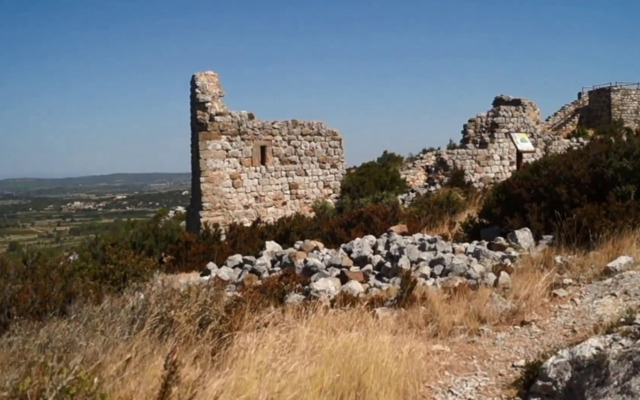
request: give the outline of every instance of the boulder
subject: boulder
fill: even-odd
[[[341,287],[340,291],[344,293],[354,296],[358,296],[362,294],[364,294],[365,291],[362,285],[358,281],[352,280],[341,286],[343,287]]]
[[[365,283],[366,281],[364,273],[361,271],[357,271],[341,270],[339,276],[338,276],[340,280],[343,285],[350,281],[355,281],[361,283]]]
[[[270,257],[271,258],[275,258],[276,253],[281,252],[283,249],[281,245],[274,241],[266,241],[265,244],[265,248],[262,253],[262,255],[266,255]]]
[[[497,283],[497,277],[494,273],[490,272],[486,274],[485,274],[482,280],[482,283],[490,287],[492,287],[496,285]]]
[[[357,265],[363,266],[367,264],[373,254],[373,250],[369,241],[363,238],[358,238],[342,246],[342,248]]]
[[[321,278],[310,284],[309,286],[312,296],[323,299],[330,299],[336,296],[340,292],[341,286],[340,280],[337,278],[333,278],[327,277],[325,278]]]
[[[235,282],[238,278],[240,274],[240,270],[238,270],[231,268],[227,266],[223,266],[216,271],[215,274],[216,277],[226,282]]]
[[[342,256],[340,261],[340,265],[339,266],[343,268],[350,268],[354,266],[354,262],[347,256]]]
[[[230,268],[234,268],[241,267],[243,264],[243,256],[240,254],[236,254],[227,258],[227,259],[224,264],[224,266],[226,266]]]
[[[201,277],[210,276],[215,273],[218,269],[218,266],[213,262],[209,262],[200,274]]]
[[[507,250],[510,246],[509,242],[508,242],[503,238],[499,236],[495,238],[494,239],[494,240],[489,243],[488,248],[493,251],[503,251]]]
[[[623,272],[629,269],[635,262],[634,258],[629,256],[624,255],[617,258],[609,263],[605,267],[605,273],[610,274],[614,274],[618,273]]]
[[[510,287],[511,285],[511,279],[508,273],[504,271],[501,271],[498,277],[497,282],[497,286],[500,287]]]
[[[444,273],[447,275],[458,276],[462,276],[466,273],[469,268],[469,261],[465,256],[461,255],[457,255],[452,258],[452,260],[446,265]]]
[[[251,267],[250,271],[261,277],[267,275],[269,270],[271,267],[271,259],[266,256],[262,256],[257,259],[256,260],[253,266],[254,267]]]
[[[509,233],[507,236],[507,241],[513,246],[518,249],[522,251],[528,251],[535,248],[536,244],[532,233],[529,228],[523,228]]]
[[[597,399],[640,399],[640,375],[637,368],[640,363],[640,346],[637,331],[633,334],[616,334],[593,337],[578,345],[561,351],[544,362],[540,369],[539,373],[526,398],[530,400]]]
[[[300,250],[307,253],[310,253],[315,250],[319,250],[320,251],[324,249],[324,244],[318,241],[312,240],[304,240],[300,247]]]
[[[485,247],[481,246],[477,245],[479,246],[473,246],[472,257],[482,263],[486,263],[486,262],[494,259],[494,253],[490,250]]]
[[[419,277],[425,279],[429,279],[431,275],[431,269],[426,262],[421,262],[423,263],[420,263],[416,272]]]
[[[318,272],[326,270],[325,266],[320,260],[313,258],[306,258],[303,263],[302,274],[309,277],[317,273]]]
[[[432,267],[432,274],[437,277],[442,275],[445,269],[444,265],[440,264],[437,264]]]
[[[305,296],[302,295],[298,293],[289,293],[285,298],[285,303],[291,305],[298,305],[302,303],[305,299]]]
[[[440,255],[453,252],[453,247],[451,243],[442,240],[438,240],[433,246],[438,255]]]
[[[397,263],[397,267],[401,270],[403,271],[407,271],[411,269],[411,262],[407,256],[401,256]]]
[[[405,247],[403,252],[404,254],[412,264],[416,264],[418,262],[422,260],[421,257],[421,253],[417,246],[410,244]]]

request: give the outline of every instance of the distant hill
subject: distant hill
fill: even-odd
[[[41,195],[55,195],[73,193],[88,193],[92,194],[122,192],[159,191],[189,189],[191,182],[191,173],[119,173],[117,174],[86,176],[80,177],[51,179],[47,178],[20,178],[0,180],[0,193],[5,192],[20,194]]]

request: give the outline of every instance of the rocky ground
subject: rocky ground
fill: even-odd
[[[640,347],[631,339],[604,335],[605,328],[640,308],[640,272],[633,257],[622,255],[601,268],[604,274],[589,282],[580,282],[576,279],[558,277],[550,300],[533,312],[506,326],[483,326],[479,335],[462,335],[444,340],[435,350],[444,355],[439,361],[442,373],[437,381],[425,384],[424,397],[442,400],[475,399],[535,399],[602,398],[613,399],[640,398],[640,390],[628,392],[630,397],[614,394],[591,397],[575,393],[575,381],[592,367],[592,360],[585,361],[585,354],[600,360],[611,350],[610,360],[624,359],[618,352],[634,346],[638,347],[637,365],[640,365]],[[358,296],[368,296],[401,286],[403,273],[410,273],[420,286],[438,289],[462,283],[504,289],[510,286],[510,276],[519,266],[519,261],[525,254],[537,257],[548,246],[551,238],[536,243],[527,228],[513,232],[505,238],[493,237],[491,241],[477,241],[470,243],[450,243],[439,237],[420,234],[403,236],[402,227],[395,227],[380,237],[366,236],[345,244],[338,249],[326,249],[321,243],[309,240],[298,242],[293,248],[284,249],[275,242],[268,242],[260,258],[238,255],[230,257],[221,267],[210,263],[198,279],[208,281],[212,278],[227,282],[227,292],[232,296],[242,285],[254,285],[286,268],[293,267],[297,273],[309,277],[309,283],[301,292],[291,295],[287,302],[298,303],[310,299],[330,299],[342,293]],[[530,393],[518,393],[516,382],[524,376],[527,370],[541,375]],[[555,264],[567,265],[573,262],[571,258],[555,255]],[[629,376],[629,371],[607,371],[608,376]],[[382,315],[394,311],[385,307],[375,311]],[[592,341],[574,351],[570,349],[588,339]],[[583,381],[605,379],[601,377],[584,377]],[[541,368],[540,364],[553,354],[557,354]],[[616,382],[609,383],[609,387],[616,388]]]
[[[269,241],[259,258],[238,254],[229,257],[221,267],[210,261],[201,274],[206,281],[212,278],[228,283],[226,291],[232,293],[242,286],[253,285],[288,268],[293,269],[297,274],[309,277],[309,283],[302,294],[292,297],[290,302],[298,302],[306,298],[331,299],[341,293],[357,296],[370,295],[400,288],[403,276],[409,274],[415,278],[419,286],[430,287],[454,286],[464,282],[476,286],[480,285],[505,287],[510,285],[510,274],[515,269],[514,264],[523,253],[538,252],[547,246],[550,237],[536,244],[529,229],[525,228],[512,232],[505,238],[494,236],[490,242],[485,240],[468,243],[453,243],[436,236],[419,233],[412,235],[404,235],[407,229],[404,225],[394,227],[388,232],[377,238],[371,235],[358,238],[335,249],[327,249],[322,243],[311,240],[299,241],[292,248],[284,249],[277,242]]]
[[[569,347],[592,336],[604,327],[640,306],[640,272],[635,270],[618,274],[605,280],[593,282],[584,286],[570,285],[565,288],[566,293],[560,292],[562,298],[557,298],[541,315],[531,316],[519,325],[489,330],[479,337],[461,340],[466,344],[471,341],[475,350],[469,355],[467,346],[448,345],[448,349],[454,354],[460,352],[458,356],[467,368],[452,374],[433,391],[435,398],[444,400],[465,399],[508,399],[519,398],[512,384],[520,377],[528,362],[536,360],[554,350]],[[578,395],[571,397],[554,396],[544,397],[539,393],[525,398],[542,399],[585,398]],[[634,391],[630,397],[592,397],[595,398],[638,398],[639,390]],[[605,349],[612,340],[600,339]]]

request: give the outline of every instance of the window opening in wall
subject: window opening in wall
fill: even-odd
[[[260,148],[260,165],[262,166],[266,166],[267,164],[267,146],[265,145],[261,145]]]

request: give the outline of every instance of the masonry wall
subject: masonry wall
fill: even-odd
[[[578,99],[561,107],[560,109],[551,115],[544,121],[542,131],[551,134],[568,135],[575,131],[579,125],[584,124],[585,112],[586,114],[589,102],[589,92],[579,93]]]
[[[527,99],[500,95],[494,99],[491,109],[470,119],[463,127],[460,148],[453,150],[441,150],[429,152],[404,166],[402,174],[412,188],[423,190],[437,190],[446,180],[452,168],[463,169],[466,180],[476,187],[483,187],[508,178],[516,169],[516,149],[507,133],[514,132],[522,132],[528,134],[536,149],[535,153],[524,154],[523,161],[527,163],[547,155],[564,152],[584,146],[588,141],[581,139],[564,137],[571,134],[577,127],[593,128],[611,123],[622,118],[627,126],[635,129],[640,128],[640,89],[627,87],[611,86],[580,93],[578,99],[562,107],[543,122],[540,119],[540,111],[534,103]]]
[[[583,119],[583,125],[588,128],[594,128],[603,125],[610,124],[612,121],[612,105],[611,88],[602,88],[590,91],[588,104]]]
[[[614,86],[596,89],[589,92],[589,100],[580,124],[588,128],[595,128],[599,126],[609,124],[620,119],[623,120],[626,126],[636,129],[640,127],[640,89],[627,87]]]
[[[625,123],[625,125],[634,129],[640,128],[640,90],[635,88],[613,87],[611,90],[611,105],[612,109],[611,113],[614,120],[622,119]]]
[[[346,168],[342,139],[338,131],[328,128],[324,123],[311,121],[260,121],[251,112],[229,112],[220,99],[225,95],[214,72],[205,72],[193,75],[191,86],[192,152],[192,198],[188,223],[190,231],[197,231],[205,223],[226,225],[233,222],[248,224],[259,218],[264,221],[272,221],[297,212],[310,213],[312,204],[318,200],[335,201],[339,195],[340,183]]]
[[[543,130],[545,125],[541,122],[539,108],[530,100],[501,95],[495,98],[490,110],[471,119],[463,126],[461,148],[450,150],[440,150],[426,153],[417,160],[405,165],[401,173],[411,187],[416,189],[436,190],[445,182],[452,168],[463,169],[466,181],[479,188],[490,185],[508,178],[516,169],[516,149],[509,135],[510,132],[520,132],[528,134],[536,149],[535,153],[527,153],[523,155],[523,162],[528,163],[549,154],[562,152],[583,146],[587,141],[579,139],[566,139],[560,136],[549,134]],[[571,112],[567,111],[564,116],[557,119],[566,118]]]

